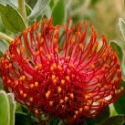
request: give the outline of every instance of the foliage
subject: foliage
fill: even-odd
[[[14,100],[13,94],[9,93],[7,93],[9,94],[5,93],[5,91],[1,90],[0,93],[0,116],[1,122],[0,120],[1,125],[14,125],[15,123],[15,116],[16,102]]]

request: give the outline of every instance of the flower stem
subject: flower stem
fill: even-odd
[[[26,11],[25,0],[18,0],[18,7],[21,14],[23,18],[27,25],[27,16]]]
[[[6,40],[10,41],[8,42],[14,41],[12,40],[14,39],[9,36],[1,32],[0,33],[0,38]]]

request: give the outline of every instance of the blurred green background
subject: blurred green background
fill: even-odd
[[[124,0],[65,0],[66,4],[66,9],[67,17],[72,17],[74,22],[75,23],[76,23],[80,21],[87,20],[91,22],[91,23],[95,25],[95,26],[98,31],[99,35],[104,34],[106,35],[108,39],[113,39],[119,36],[117,24],[118,22],[118,18],[120,17],[124,18]],[[34,6],[37,1],[38,0],[26,0],[28,4],[32,7]],[[58,0],[54,0],[52,1],[56,1]]]

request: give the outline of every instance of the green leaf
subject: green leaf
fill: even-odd
[[[118,25],[124,39],[125,41],[125,23],[123,19],[121,18],[119,18]]]
[[[29,14],[29,19],[33,19],[37,17],[40,13],[40,12],[44,10],[47,5],[49,4],[50,0],[38,0],[33,9],[30,15]]]
[[[100,1],[101,0],[91,0],[91,4],[93,5]]]
[[[123,53],[121,48],[116,41],[112,41],[111,44],[111,45],[115,51],[116,51],[119,58],[122,63],[123,57]]]
[[[0,3],[0,8],[1,18],[4,25],[7,29],[13,32],[20,32],[26,28],[25,24],[21,16],[18,12],[18,11],[14,9],[15,8],[9,5],[4,6],[1,4]]]
[[[14,95],[11,93],[7,94],[7,96],[9,101],[10,109],[10,121],[9,125],[15,125],[15,115],[16,103],[14,99]]]
[[[22,105],[21,104],[17,102],[16,105],[16,112],[22,112]]]
[[[109,117],[110,115],[109,107],[106,108],[97,116],[93,118],[89,118],[85,120],[88,125],[99,125],[106,121]]]
[[[34,7],[37,1],[38,0],[25,0],[28,5],[32,8]]]
[[[91,124],[87,124],[87,123],[84,119],[82,122],[78,122],[73,125],[89,125]],[[93,123],[93,125],[94,125],[94,124]]]
[[[27,114],[23,113],[16,113],[16,118],[15,125],[32,125],[32,123],[31,119]]]
[[[49,4],[50,7],[53,8],[55,3],[55,0],[51,0]]]
[[[123,91],[122,95],[120,97],[114,104],[115,110],[116,110],[118,114],[125,114],[125,91]],[[124,88],[125,86],[125,81],[122,81],[122,84]]]
[[[96,123],[97,124],[101,124],[102,123],[110,117],[110,114],[109,107],[106,107],[99,115],[94,118]]]
[[[58,125],[60,121],[60,119],[56,117],[53,118],[47,121],[46,125]]]
[[[10,109],[9,102],[7,96],[7,94],[3,91],[1,89],[0,94],[0,125],[9,125],[10,119],[10,111],[9,113]]]
[[[65,1],[63,0],[58,0],[53,9],[52,14],[53,20],[53,24],[62,24],[65,20],[66,16],[66,12]]]
[[[96,124],[94,118],[88,118],[84,121],[86,121],[87,125],[95,125]]]
[[[26,11],[27,15],[30,15],[31,11],[32,13],[32,9],[27,3],[26,5]]]
[[[111,117],[105,121],[106,122],[101,125],[123,125],[125,123],[125,119],[124,115],[119,115]]]
[[[0,90],[3,90],[4,88],[2,79],[0,77]]]

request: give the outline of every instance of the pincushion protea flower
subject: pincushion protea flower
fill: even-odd
[[[57,26],[52,25],[52,19],[49,20],[45,19],[39,23],[35,23],[31,26],[22,32],[21,35],[13,40],[5,54],[1,59],[1,66],[2,78],[4,83],[8,90],[13,92],[17,101],[21,103],[27,107],[38,116],[45,113],[49,114],[51,116],[57,116],[61,118],[70,122],[76,121],[86,117],[91,117],[95,116],[103,109],[118,98],[123,89],[120,85],[121,79],[121,73],[119,60],[115,52],[112,47],[108,45],[105,37],[103,36],[101,41],[97,42],[97,34],[92,25],[91,28],[91,36],[86,36],[87,30],[87,23],[80,23],[77,28],[70,26],[71,19],[69,21],[68,26],[64,25],[64,38],[62,47],[60,44],[60,26],[56,25]]]

